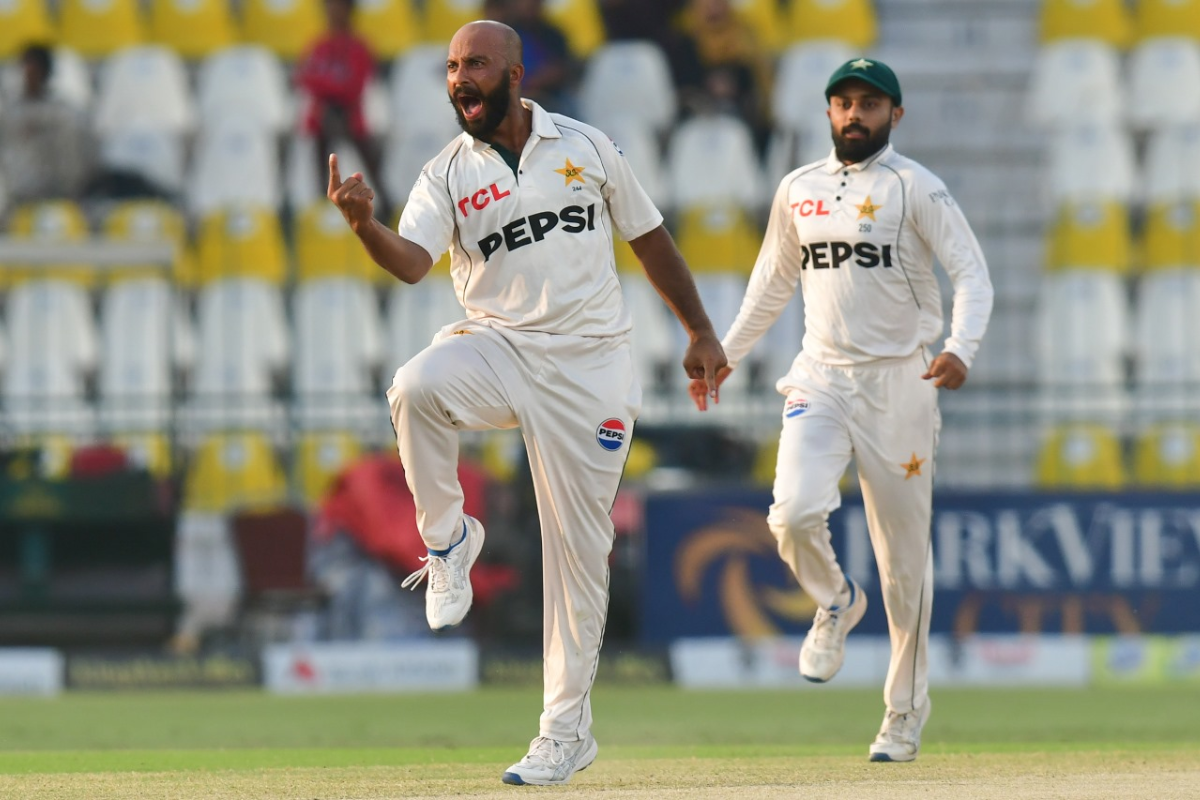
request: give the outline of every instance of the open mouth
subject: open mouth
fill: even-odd
[[[471,121],[478,119],[483,114],[483,103],[481,98],[471,95],[459,95],[457,99],[464,118]]]

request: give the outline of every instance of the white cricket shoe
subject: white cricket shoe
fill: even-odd
[[[880,731],[869,749],[870,762],[909,762],[915,760],[919,752],[922,730],[931,713],[931,701],[927,699],[923,707],[918,711],[900,714],[890,711],[886,712]]]
[[[854,581],[847,578],[850,591],[850,601],[845,607],[835,607],[828,610],[819,608],[800,651],[799,668],[802,677],[812,682],[823,683],[833,678],[840,669],[844,660],[846,639],[849,632],[861,621],[867,606],[867,598]]]
[[[485,536],[483,526],[478,520],[463,514],[463,537],[440,555],[431,550],[423,559],[424,566],[404,579],[400,587],[414,589],[427,575],[429,579],[426,591],[426,612],[428,624],[434,631],[456,626],[464,619],[472,604],[473,592],[468,573],[481,552]]]
[[[502,778],[504,783],[514,785],[559,785],[568,783],[574,774],[585,769],[592,764],[598,754],[598,744],[590,733],[582,741],[566,742],[544,737],[535,738],[531,743],[529,752],[517,763],[508,768]]]

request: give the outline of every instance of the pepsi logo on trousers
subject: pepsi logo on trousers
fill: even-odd
[[[620,419],[610,418],[600,424],[596,432],[597,442],[604,449],[610,451],[617,451],[623,446],[626,436],[626,427]]]
[[[788,398],[785,405],[784,414],[784,418],[794,418],[806,412],[809,407],[809,401],[802,398]]]

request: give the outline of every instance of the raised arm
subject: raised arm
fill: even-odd
[[[342,182],[336,154],[331,154],[329,160],[329,182],[327,196],[342,212],[351,228],[358,237],[373,260],[381,267],[400,280],[410,284],[419,282],[433,266],[431,255],[421,246],[404,238],[374,218],[373,200],[374,192],[363,180],[363,173],[355,173]]]

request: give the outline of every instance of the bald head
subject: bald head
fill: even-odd
[[[451,41],[450,53],[481,53],[502,59],[509,65],[522,64],[523,54],[521,39],[515,30],[505,24],[490,20],[481,20],[468,23],[458,30]]]

